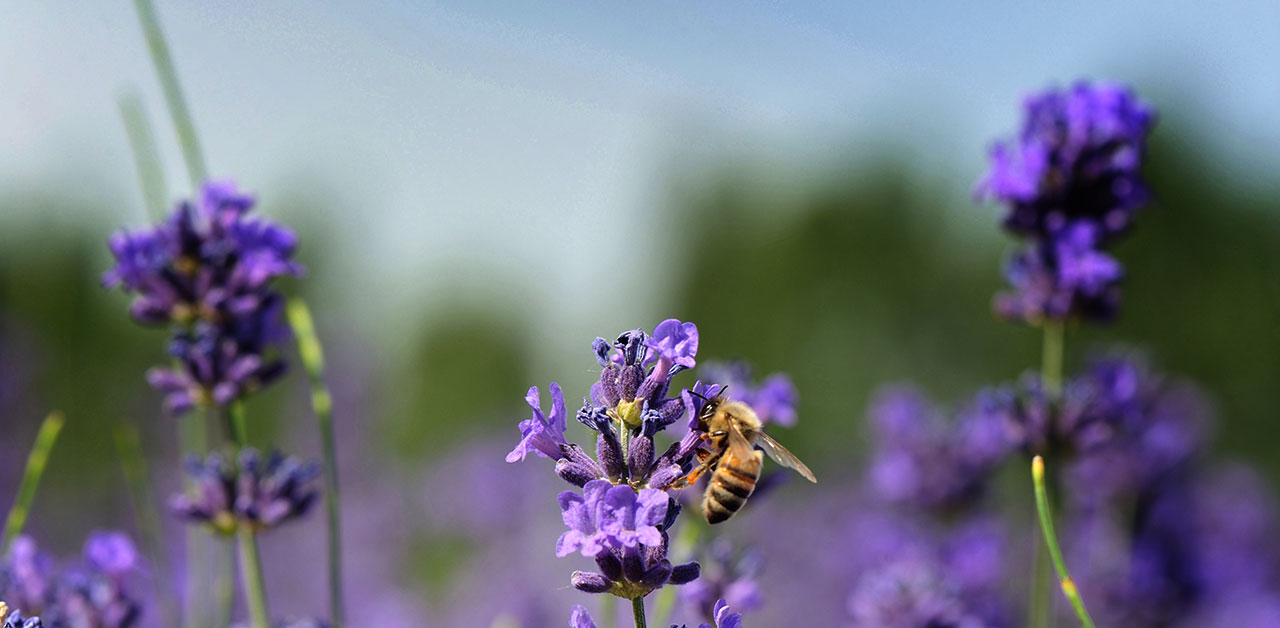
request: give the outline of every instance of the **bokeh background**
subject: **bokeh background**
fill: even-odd
[[[1020,3],[651,3],[616,5],[577,2],[542,5],[312,2],[163,2],[158,6],[212,172],[258,194],[262,212],[299,230],[308,276],[285,287],[310,301],[331,357],[347,500],[353,608],[396,625],[489,625],[501,614],[560,624],[577,592],[540,590],[579,566],[551,556],[559,526],[555,477],[535,463],[503,468],[528,387],[558,380],[573,397],[595,378],[590,340],[672,317],[699,323],[703,356],[748,359],[760,373],[788,372],[801,392],[800,424],[776,434],[827,479],[853,477],[860,467],[866,402],[878,384],[912,378],[945,402],[1015,376],[1038,363],[1039,334],[994,320],[988,307],[1011,243],[997,228],[999,210],[970,200],[991,139],[1013,133],[1025,93],[1082,77],[1124,80],[1160,111],[1147,170],[1156,198],[1117,254],[1129,269],[1122,318],[1111,328],[1070,334],[1067,361],[1075,365],[1102,342],[1139,347],[1161,368],[1200,382],[1218,407],[1215,450],[1252,461],[1279,482],[1280,243],[1280,6],[1273,2],[1073,3],[1070,8]],[[53,407],[69,416],[32,518],[43,544],[73,553],[89,529],[136,526],[111,435],[121,421],[139,425],[160,500],[177,487],[176,433],[141,374],[163,358],[163,334],[130,323],[124,297],[99,287],[110,232],[150,221],[117,103],[139,98],[163,158],[170,198],[190,191],[132,7],[121,3],[15,1],[0,12],[0,449],[0,501],[7,503],[38,421]],[[268,574],[284,611],[301,614],[321,611],[322,570],[297,569],[296,556],[321,554],[322,520],[315,518],[267,538]],[[295,374],[251,405],[254,439],[318,456],[302,376]],[[497,581],[529,585],[527,599],[493,599]],[[816,499],[817,489],[795,486],[794,499]]]

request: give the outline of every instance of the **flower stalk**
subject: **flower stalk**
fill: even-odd
[[[631,600],[632,605],[635,628],[647,628],[647,625],[643,597],[636,597]]]
[[[293,299],[287,304],[287,315],[296,338],[300,358],[309,376],[312,394],[311,399],[322,440],[324,464],[325,498],[327,514],[330,620],[333,628],[342,628],[345,619],[342,587],[340,498],[336,452],[336,442],[332,419],[332,398],[324,378],[324,355],[309,308],[302,299]]]
[[[270,622],[264,581],[256,534],[252,528],[242,524],[237,531],[241,575],[252,628],[270,628]]]
[[[1036,455],[1032,462],[1032,475],[1038,516],[1046,545],[1063,592],[1071,604],[1083,628],[1094,628],[1093,622],[1074,583],[1067,570],[1056,535],[1045,483],[1045,471],[1043,457]]]

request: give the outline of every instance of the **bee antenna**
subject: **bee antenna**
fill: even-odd
[[[707,398],[701,394],[696,392],[690,389],[689,393],[693,396],[694,396],[703,401],[707,401]]]

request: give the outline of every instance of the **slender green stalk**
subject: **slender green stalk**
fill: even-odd
[[[44,472],[51,451],[65,422],[64,416],[56,410],[48,415],[39,429],[34,443],[29,455],[14,503],[9,511],[0,545],[0,555],[7,554],[10,544],[23,530],[41,478]]]
[[[1055,402],[1061,396],[1065,329],[1062,322],[1045,322],[1044,329],[1042,359],[1042,375],[1044,388],[1051,402]]]
[[[164,217],[169,196],[151,126],[139,96],[135,91],[131,90],[117,97],[117,104],[135,162],[140,186],[149,215],[152,220],[158,220]]]
[[[246,526],[241,526],[237,532],[240,561],[240,570],[252,628],[270,628],[270,622],[261,563],[258,551],[257,537],[255,531]]]
[[[1042,456],[1035,456],[1032,462],[1032,475],[1038,516],[1046,545],[1063,592],[1070,602],[1083,628],[1094,628],[1094,624],[1087,611],[1076,587],[1067,570],[1056,535],[1044,478],[1045,474],[1044,463]]]
[[[325,499],[327,508],[330,620],[333,628],[342,628],[345,620],[342,580],[340,498],[336,452],[336,442],[332,419],[332,397],[323,376],[325,366],[323,348],[319,340],[309,308],[302,299],[293,299],[288,303],[287,314],[295,335],[301,360],[310,377],[312,406],[321,435],[324,459]]]
[[[171,587],[172,578],[170,574],[171,566],[164,542],[161,516],[152,495],[151,480],[138,429],[134,425],[121,423],[114,429],[114,437],[117,453],[130,495],[137,524],[142,540],[157,575],[152,579],[165,625],[180,626],[179,613],[175,599],[176,593]]]
[[[133,0],[142,31],[176,131],[193,190],[197,190],[208,175],[192,118],[187,106],[162,28],[151,0]]]
[[[232,403],[226,411],[226,416],[228,436],[237,447],[237,449],[245,447],[248,443],[248,428],[243,401],[237,401]]]
[[[644,602],[642,597],[637,597],[632,599],[632,605],[635,628],[647,628],[647,624],[646,620]]]

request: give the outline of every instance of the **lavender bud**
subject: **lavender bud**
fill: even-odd
[[[682,469],[678,466],[673,464],[664,464],[656,467],[650,475],[647,484],[650,488],[665,489],[668,487],[677,479],[683,475]]]
[[[631,478],[643,478],[648,472],[653,461],[654,447],[652,438],[643,435],[632,439],[629,444],[628,451],[628,463]]]
[[[576,571],[571,574],[571,583],[574,588],[587,593],[605,593],[611,589],[613,583],[603,575],[589,572]]]
[[[620,443],[611,430],[607,432],[602,432],[597,439],[597,457],[604,472],[609,478],[616,479],[622,477],[626,469]]]
[[[636,366],[627,366],[622,368],[619,377],[620,395],[623,401],[631,401],[635,400],[637,391],[641,383],[642,373],[641,368]]]
[[[668,581],[669,584],[678,585],[686,584],[695,580],[699,577],[701,573],[700,564],[696,561],[679,565],[675,565],[672,569]]]
[[[611,363],[604,366],[599,382],[600,386],[598,391],[601,398],[597,400],[606,406],[611,407],[616,406],[621,399],[621,393],[619,389],[619,382],[620,372],[618,367]]]
[[[664,559],[658,562],[646,572],[640,583],[649,588],[656,588],[667,582],[672,571],[672,566],[670,562]]]
[[[567,482],[576,486],[583,487],[587,482],[597,479],[602,479],[603,475],[598,466],[592,465],[593,468],[564,459],[557,461],[555,469],[557,474]]]
[[[595,557],[596,562],[602,573],[609,579],[613,581],[618,581],[622,579],[622,564],[616,555],[611,552],[603,552]]]

